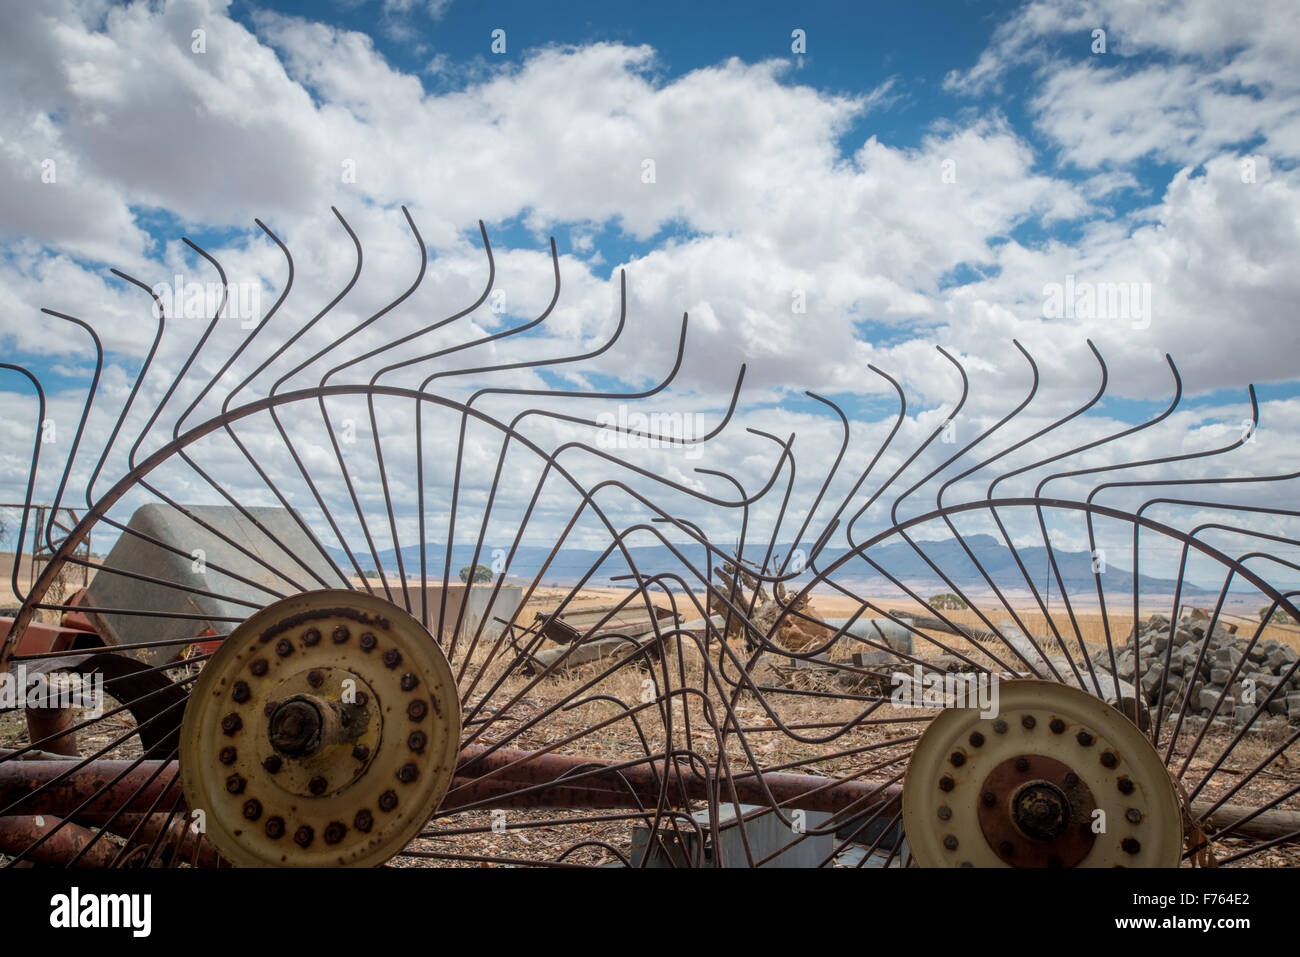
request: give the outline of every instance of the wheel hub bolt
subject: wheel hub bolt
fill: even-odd
[[[347,828],[342,822],[335,821],[328,824],[323,833],[324,840],[328,844],[337,844],[345,837]]]

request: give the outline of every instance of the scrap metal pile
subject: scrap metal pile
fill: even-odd
[[[1022,425],[1040,384],[1034,359],[1016,344],[1033,381],[977,434],[950,441],[973,387],[959,359],[939,350],[960,395],[914,443],[903,386],[871,366],[897,402],[884,438],[862,455],[844,410],[812,392],[839,453],[800,462],[815,491],[796,482],[795,438],[751,428],[740,437],[765,474],[747,486],[709,446],[734,428],[745,369],[712,431],[686,437],[633,428],[590,410],[667,396],[690,341],[684,316],[673,366],[648,390],[561,389],[558,375],[595,366],[626,330],[626,283],[609,340],[571,354],[517,358],[501,348],[545,325],[560,297],[559,259],[551,242],[555,294],[539,317],[490,331],[472,325],[497,276],[486,230],[483,294],[463,309],[413,330],[390,322],[426,276],[425,243],[406,214],[420,263],[414,283],[393,301],[342,330],[331,320],[362,272],[361,243],[340,214],[356,268],[331,303],[307,319],[287,319],[294,270],[288,247],[259,222],[284,257],[287,282],[261,321],[231,337],[220,307],[202,327],[173,328],[147,283],[119,272],[158,318],[153,344],[128,387],[101,388],[106,355],[91,318],[46,310],[49,322],[94,344],[97,361],[73,437],[43,446],[46,396],[30,371],[0,363],[32,392],[31,415],[30,469],[17,541],[38,535],[52,554],[20,597],[0,650],[0,670],[23,680],[76,673],[106,695],[105,707],[11,705],[0,717],[0,863],[66,866],[518,864],[544,866],[1159,866],[1275,863],[1300,836],[1296,743],[1300,736],[1300,662],[1289,644],[1264,635],[1274,621],[1300,619],[1294,593],[1275,585],[1298,567],[1271,554],[1298,542],[1280,533],[1295,511],[1233,495],[1284,488],[1300,474],[1254,475],[1240,456],[1259,418],[1252,390],[1250,427],[1223,444],[1146,459],[1129,451],[1173,422],[1183,386],[1170,359],[1170,401],[1148,420],[1098,433],[1083,428],[1106,393],[1107,366],[1095,347],[1097,390],[1037,428]],[[1052,537],[1068,524],[1095,542],[1119,529],[1131,546],[1078,576]],[[664,472],[637,455],[644,442],[703,450],[708,467]],[[953,601],[929,604],[915,576],[893,564],[905,552]],[[1260,605],[1261,619],[1225,638],[1230,602]],[[1193,566],[1204,619],[1179,621],[1191,595]],[[944,696],[900,695],[899,673]],[[81,547],[90,534],[116,545],[102,560]],[[71,530],[30,519],[79,511]],[[559,577],[556,562],[586,554],[581,572]],[[1173,571],[1152,594],[1154,553]],[[88,567],[91,583],[68,594],[61,584]],[[839,618],[816,610],[826,595],[847,610]],[[222,265],[191,243],[225,285]]]

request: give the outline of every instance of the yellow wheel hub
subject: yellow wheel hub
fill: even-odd
[[[913,858],[923,867],[1177,867],[1182,851],[1181,804],[1167,769],[1147,738],[1119,710],[1078,689],[1048,681],[1000,681],[996,715],[984,718],[977,709],[948,709],[933,720],[917,744],[903,780],[903,824]]]
[[[459,747],[460,715],[457,688],[442,650],[419,622],[387,601],[355,591],[329,590],[295,595],[264,608],[239,625],[205,665],[191,693],[182,724],[181,775],[185,798],[207,837],[230,862],[244,866],[366,866],[382,863],[407,845],[437,808],[452,781]]]

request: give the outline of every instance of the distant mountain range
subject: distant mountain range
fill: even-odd
[[[927,594],[950,590],[940,576],[906,542],[893,542],[870,549],[871,559],[910,587]],[[965,542],[999,588],[1012,592],[1028,591],[1014,554],[992,534],[968,535]],[[976,594],[989,592],[987,584],[956,539],[917,543],[927,557],[962,588]],[[554,557],[542,578],[543,583],[570,585],[582,579],[602,553],[592,549],[564,548]],[[1071,596],[1095,595],[1095,583],[1090,552],[1053,550],[1060,575]],[[643,574],[680,574],[690,582],[694,577],[664,544],[629,547],[631,557]],[[1019,548],[1018,555],[1036,588],[1043,589],[1050,579],[1050,593],[1059,591],[1057,579],[1051,574],[1046,547]],[[890,590],[898,589],[861,559],[849,561],[835,577],[840,583]],[[521,546],[510,564],[509,578],[531,580],[542,566],[551,550],[545,546]],[[1132,589],[1131,570],[1108,563],[1100,577],[1108,597]],[[627,564],[620,554],[612,554],[586,579],[590,585],[610,585],[611,576],[630,574]],[[1138,583],[1142,594],[1173,594],[1176,581],[1142,574]],[[445,546],[431,543],[426,546],[428,577],[441,579]],[[459,570],[472,562],[474,547],[457,545],[452,551],[452,581],[459,581]],[[420,576],[419,548],[412,546],[401,551],[407,577]],[[684,555],[702,570],[706,559],[700,545],[678,546]],[[1213,596],[1216,592],[1185,581],[1182,591],[1187,598]],[[378,552],[386,574],[395,575],[397,566],[392,548]],[[374,569],[375,560],[368,554],[355,557],[362,571]],[[484,548],[478,563],[492,566],[493,550]],[[331,549],[334,559],[349,570],[344,552]],[[838,556],[828,548],[820,558],[823,567]],[[757,545],[745,557],[759,560],[763,553]],[[790,546],[777,546],[776,553],[784,557]],[[811,577],[806,574],[795,581],[803,585]]]

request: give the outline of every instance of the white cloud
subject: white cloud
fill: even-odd
[[[357,286],[301,340],[300,356],[334,345],[327,359],[342,362],[375,347],[377,332],[343,337],[413,283],[420,258],[397,205],[407,203],[431,253],[425,279],[409,300],[374,326],[388,340],[425,328],[475,300],[487,278],[475,221],[520,222],[540,237],[534,249],[497,248],[497,288],[507,293],[508,316],[484,309],[383,359],[431,353],[539,315],[552,295],[545,232],[569,237],[560,302],[542,329],[449,359],[431,358],[392,377],[407,386],[462,361],[485,365],[594,349],[614,329],[619,266],[628,267],[629,325],[617,344],[594,365],[558,367],[570,383],[592,382],[592,369],[644,387],[671,368],[682,311],[690,311],[689,348],[669,402],[718,408],[745,362],[749,403],[784,399],[794,390],[893,397],[868,362],[900,376],[914,399],[900,446],[920,441],[958,389],[955,374],[932,347],[947,344],[981,382],[967,409],[972,421],[991,422],[1029,386],[1028,370],[1009,342],[1016,337],[1036,356],[1042,375],[1038,424],[1078,404],[1097,380],[1085,336],[1106,353],[1116,393],[1153,399],[1169,389],[1163,353],[1175,353],[1189,394],[1293,378],[1290,315],[1300,290],[1291,264],[1300,250],[1300,195],[1293,163],[1300,136],[1280,25],[1291,15],[1266,5],[1235,21],[1194,5],[1186,19],[1131,4],[1031,4],[1002,27],[974,69],[949,81],[953,90],[991,89],[1037,40],[1101,23],[1112,33],[1115,65],[1078,56],[1032,60],[1043,81],[1029,104],[1038,126],[1089,179],[1059,176],[1002,112],[988,107],[934,123],[915,146],[900,147],[878,133],[841,152],[843,133],[908,93],[905,73],[852,96],[811,89],[785,63],[728,61],[666,78],[652,48],[606,43],[532,50],[519,62],[476,65],[462,90],[435,94],[385,60],[369,36],[265,12],[250,33],[213,0],[108,8],[65,1],[55,17],[21,6],[0,43],[0,174],[21,185],[0,195],[0,289],[9,305],[0,334],[22,352],[90,354],[74,337],[51,337],[35,317],[40,305],[84,315],[104,331],[112,360],[106,400],[125,396],[126,374],[153,342],[148,298],[84,262],[118,263],[150,283],[212,271],[175,241],[157,247],[149,236],[157,218],[218,236],[211,251],[235,281],[259,282],[269,306],[287,270],[279,249],[258,231],[223,239],[261,215],[294,253],[295,292],[235,367],[235,382],[342,291],[356,266],[353,245],[328,209],[336,204],[362,240],[366,255]],[[1066,279],[1150,283],[1156,299],[1150,324],[1043,318],[1043,286]],[[1152,155],[1184,166],[1142,209],[1117,218],[1106,203],[1138,186],[1133,164]],[[834,421],[763,409],[736,422],[769,428],[797,423],[812,454],[835,453]],[[772,468],[771,444],[728,431],[721,453],[752,486]],[[177,371],[207,323],[172,321],[157,363]],[[675,228],[681,235],[626,263],[609,262],[600,235],[646,239]],[[244,335],[224,324],[196,358],[211,375]],[[1009,237],[1020,227],[1077,226],[1078,239],[1017,242]],[[1259,139],[1254,183],[1243,183],[1236,143]],[[516,371],[482,378],[512,388],[544,388],[542,376]],[[39,184],[40,159],[57,159],[58,183]],[[151,381],[139,406],[158,401],[170,381]],[[207,53],[191,53],[192,30],[206,29]],[[256,385],[262,387],[291,366],[279,360]],[[663,473],[703,481],[661,458]],[[366,377],[382,364],[368,359],[352,371]],[[318,381],[323,368],[311,368],[294,382]],[[643,182],[644,161],[654,160],[654,183]],[[333,455],[318,434],[311,455]],[[1234,84],[1259,84],[1263,95],[1244,94]],[[470,385],[446,380],[455,396]]]

